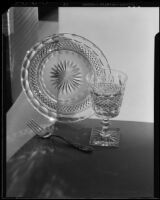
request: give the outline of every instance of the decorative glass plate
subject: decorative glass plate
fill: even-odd
[[[95,73],[96,76],[102,72],[102,69],[106,68],[110,69],[108,62],[102,51],[94,44],[85,38],[74,34],[64,33],[59,34],[55,34],[46,38],[42,41],[37,43],[27,52],[22,64],[21,73],[21,79],[22,87],[28,99],[36,110],[51,120],[56,118],[58,121],[65,122],[70,122],[82,120],[91,116],[94,112],[92,108],[90,95],[86,78],[86,75],[90,73]]]

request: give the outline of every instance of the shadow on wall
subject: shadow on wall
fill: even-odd
[[[9,53],[5,62],[9,64],[4,68],[7,69],[7,98],[6,96],[7,102],[7,107],[6,112],[16,100],[22,90],[20,78],[21,65],[27,50],[29,50],[38,40],[43,38],[45,29],[45,36],[48,30],[50,30],[49,24],[45,25],[45,23],[39,25],[40,20],[45,22],[50,21],[54,22],[58,20],[58,8],[40,7],[11,7],[5,14],[3,20],[3,28],[7,34],[7,38],[4,38],[5,44],[3,51],[6,58],[7,52]],[[54,26],[51,31],[48,31],[52,33],[57,32],[57,27],[59,26]],[[8,47],[8,51],[7,50]]]
[[[54,22],[53,21],[57,22],[58,20],[58,7],[38,7],[38,13],[39,21],[50,21]]]

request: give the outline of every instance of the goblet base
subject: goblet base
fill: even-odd
[[[98,127],[94,128],[93,128],[91,132],[90,141],[89,140],[90,145],[104,146],[107,147],[119,147],[120,139],[120,129],[118,128],[110,128],[107,130],[107,134],[106,136],[102,136],[101,134],[102,128]]]

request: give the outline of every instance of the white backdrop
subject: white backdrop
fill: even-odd
[[[119,120],[154,122],[154,90],[154,36],[159,30],[159,8],[144,8],[140,7],[134,8],[126,7],[124,8],[120,7],[116,8],[106,7],[59,7],[59,32],[65,32],[78,34],[87,38],[99,46],[106,56],[110,64],[111,68],[116,68],[125,72],[128,76],[128,81],[127,83],[123,102],[119,116],[114,119]]]

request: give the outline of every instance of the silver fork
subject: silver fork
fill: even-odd
[[[89,146],[80,144],[75,142],[73,142],[69,140],[62,136],[53,134],[52,131],[53,133],[53,126],[48,127],[44,128],[41,127],[38,123],[33,120],[31,120],[26,123],[26,124],[35,134],[43,138],[47,138],[52,136],[55,137],[62,139],[64,141],[73,147],[84,152],[88,152],[88,153],[93,151],[93,148]]]

